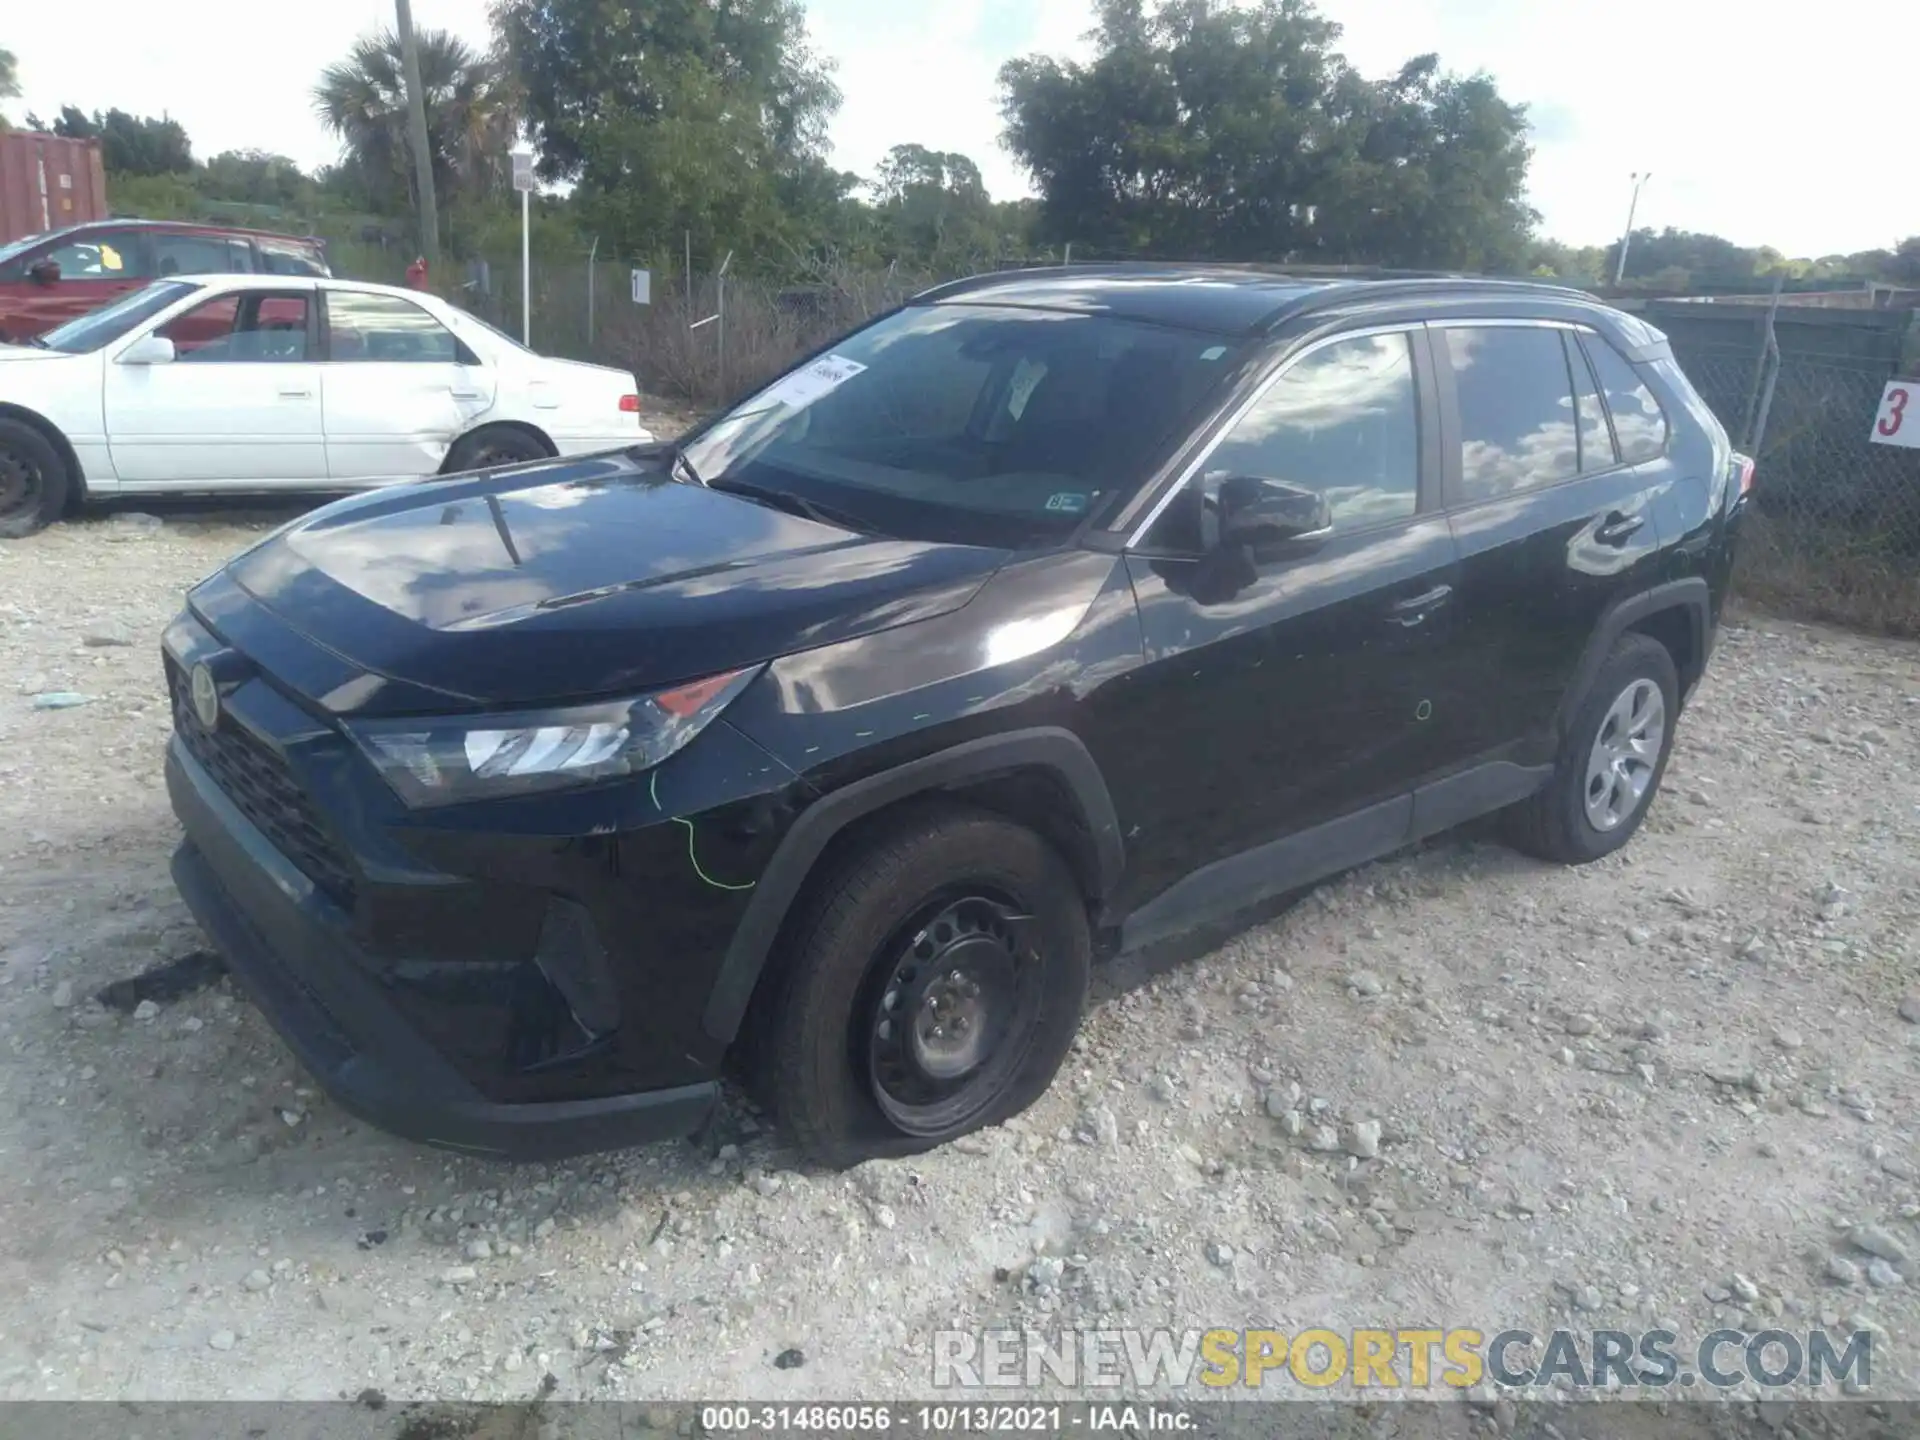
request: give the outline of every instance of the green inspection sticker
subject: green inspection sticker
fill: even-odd
[[[1089,497],[1083,492],[1056,492],[1049,497],[1044,508],[1050,512],[1079,514],[1087,509]]]

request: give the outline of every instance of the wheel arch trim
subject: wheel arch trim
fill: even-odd
[[[1586,645],[1571,682],[1564,693],[1555,720],[1555,736],[1564,736],[1574,713],[1620,637],[1641,621],[1655,614],[1676,609],[1687,613],[1693,629],[1694,652],[1704,670],[1712,633],[1710,586],[1703,577],[1689,577],[1659,584],[1622,599],[1602,615]]]
[[[1076,798],[1091,837],[1096,863],[1094,900],[1103,899],[1116,888],[1124,866],[1124,849],[1113,801],[1098,766],[1078,736],[1062,727],[1035,727],[963,742],[848,784],[820,798],[799,815],[756,884],[753,896],[729,943],[702,1015],[705,1032],[724,1044],[733,1041],[786,918],[828,846],[853,823],[897,802],[1003,773],[1036,768],[1054,773]]]

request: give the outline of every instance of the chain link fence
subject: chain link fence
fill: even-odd
[[[1730,346],[1674,333],[1675,358],[1741,449],[1756,459],[1754,512],[1742,538],[1736,589],[1743,597],[1771,609],[1893,633],[1920,634],[1920,452],[1873,443],[1870,436],[1886,382],[1902,372],[1898,344],[1878,355],[1854,349],[1809,349],[1812,326],[1768,326],[1757,344]]]

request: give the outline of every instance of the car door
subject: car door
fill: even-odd
[[[1184,484],[1135,537],[1127,555],[1142,627],[1146,661],[1128,685],[1129,730],[1164,737],[1164,750],[1105,759],[1130,854],[1122,911],[1134,909],[1191,871],[1301,835],[1323,836],[1329,851],[1377,853],[1405,837],[1413,783],[1444,760],[1434,742],[1455,658],[1455,549],[1446,519],[1439,511],[1435,405],[1424,331],[1412,325],[1331,337],[1288,359],[1198,462]],[[1221,543],[1214,531],[1219,488],[1234,475],[1284,481],[1325,495],[1333,518],[1330,533],[1259,553]],[[1285,865],[1252,876],[1286,888]]]
[[[392,294],[344,289],[326,289],[328,357],[323,378],[323,408],[328,458],[333,478],[347,484],[371,484],[434,474],[439,470],[453,441],[493,404],[495,375],[422,305]]]
[[[1625,460],[1598,396],[1583,340],[1605,343],[1559,322],[1461,319],[1434,323],[1432,338],[1442,399],[1444,473],[1450,520],[1462,561],[1460,621],[1477,674],[1478,704],[1455,711],[1459,744],[1476,755],[1510,754],[1523,764],[1546,764],[1554,757],[1553,721],[1600,615],[1617,599],[1651,583],[1661,541],[1655,511],[1664,479]]]
[[[91,229],[52,238],[10,261],[0,275],[0,285],[4,285],[4,321],[0,330],[9,339],[24,341],[101,306],[125,291],[143,284],[152,274],[144,235],[137,230]]]
[[[316,485],[328,479],[321,419],[319,366],[313,358],[318,330],[313,291],[294,283],[287,290],[230,292],[213,296],[115,348],[104,365],[104,417],[115,470],[122,482],[183,486],[238,481],[251,486]],[[122,357],[148,332],[171,342],[176,352],[171,362],[140,364]]]

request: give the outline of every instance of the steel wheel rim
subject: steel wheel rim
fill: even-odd
[[[514,452],[510,447],[502,445],[488,445],[481,448],[477,454],[473,468],[478,469],[496,468],[519,462],[527,457]]]
[[[1665,732],[1665,700],[1657,683],[1643,677],[1630,683],[1614,700],[1604,715],[1589,752],[1583,796],[1588,821],[1598,832],[1611,832],[1631,820],[1643,805],[1661,755]]]
[[[24,456],[9,448],[0,448],[0,517],[29,512],[36,506],[41,489],[42,479],[38,468]]]
[[[920,908],[883,948],[860,1011],[865,1070],[871,1095],[887,1120],[906,1135],[933,1136],[963,1128],[1002,1097],[1030,1048],[1039,1021],[1041,960],[1033,945],[1032,918],[1001,898],[971,892],[941,897]]]

